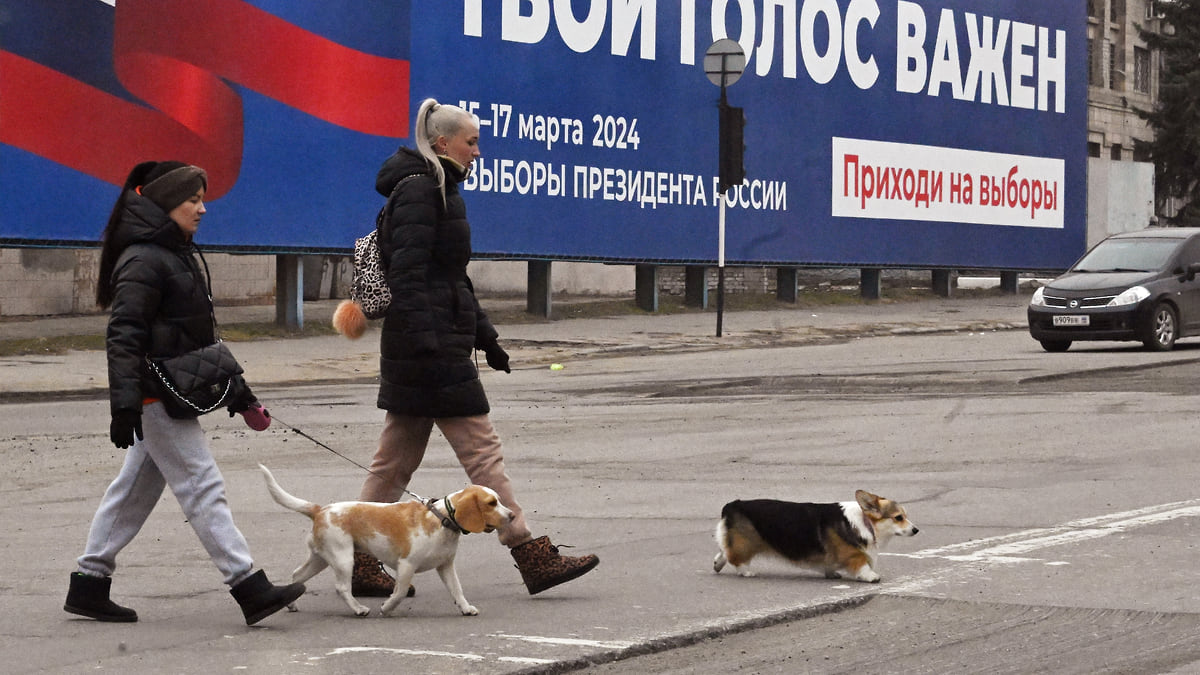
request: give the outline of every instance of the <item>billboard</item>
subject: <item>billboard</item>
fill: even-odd
[[[67,245],[96,241],[126,171],[139,159],[177,157],[206,167],[212,177],[208,212],[198,240],[208,248],[267,252],[346,251],[370,224],[383,199],[372,189],[379,164],[411,133],[410,113],[426,97],[463,105],[480,119],[482,157],[464,185],[477,255],[496,258],[712,264],[717,258],[717,204],[726,202],[726,259],[729,264],[1055,269],[1069,265],[1084,249],[1086,237],[1086,9],[1082,3],[959,0],[116,0],[0,0],[0,245]],[[729,103],[745,109],[745,181],[722,195],[717,191],[719,89],[703,73],[703,54],[714,39],[736,39],[747,55],[746,73],[727,92]]]

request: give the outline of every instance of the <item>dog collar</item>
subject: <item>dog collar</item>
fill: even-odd
[[[437,517],[441,520],[442,525],[446,528],[457,532],[461,534],[469,534],[470,532],[462,527],[456,520],[454,515],[455,511],[453,506],[449,500],[449,495],[441,499],[443,505],[445,510],[445,515],[443,515],[437,510],[436,505],[439,500],[436,498],[431,498],[425,502],[426,507]]]

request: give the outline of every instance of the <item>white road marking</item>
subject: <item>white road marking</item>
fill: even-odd
[[[326,656],[335,656],[353,653],[381,653],[412,656],[427,656],[444,657],[470,661],[482,661],[486,658],[476,654],[423,650],[415,650],[396,648],[370,647],[345,647],[336,649],[326,654]]]
[[[603,641],[569,638],[563,638],[539,636],[516,635],[500,633],[492,633],[490,637],[521,641],[547,645],[582,647],[589,647],[607,649],[622,649],[632,646],[635,642],[623,641]]]
[[[543,659],[527,657],[511,657],[504,656],[498,657],[498,661],[534,665],[542,665],[556,663],[558,660],[550,659]]]
[[[379,653],[410,656],[423,656],[449,658],[467,661],[478,662],[489,660],[486,656],[470,653],[462,653],[428,650],[376,647],[345,647],[335,649],[327,653],[326,657],[336,656],[354,653]],[[601,641],[540,636],[513,635],[498,633],[490,636],[496,638],[521,641],[544,645],[599,648],[606,649],[620,649],[628,647],[636,643],[617,641]],[[496,656],[495,661],[532,665],[543,665],[557,662],[556,660],[527,657]]]
[[[1027,562],[1047,562],[1041,559],[1017,557],[1012,554],[1029,552],[1073,542],[1094,539],[1124,532],[1137,527],[1157,524],[1184,517],[1200,516],[1200,499],[1193,499],[1071,521],[1051,528],[1037,528],[920,551],[910,554],[892,554],[915,558],[943,559],[953,562],[987,563],[992,564]],[[882,590],[889,595],[920,594],[932,588],[947,585],[951,577],[968,578],[974,573],[974,566],[952,566],[928,575],[902,579]]]
[[[907,554],[892,554],[914,558],[942,558],[955,561],[1004,563],[1037,561],[1039,559],[1019,557],[1033,551],[1075,542],[1101,538],[1133,529],[1181,518],[1200,516],[1200,499],[1159,505],[1072,521],[1056,527],[1031,529],[1004,535],[959,543]]]

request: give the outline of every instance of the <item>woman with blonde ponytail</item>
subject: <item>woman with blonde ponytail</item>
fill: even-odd
[[[376,190],[387,198],[387,216],[378,238],[392,300],[382,326],[378,406],[386,411],[380,442],[359,498],[364,501],[391,502],[399,499],[422,460],[434,425],[445,436],[472,483],[492,488],[515,514],[512,522],[498,532],[500,542],[510,548],[530,595],[581,576],[599,564],[597,556],[563,557],[545,536],[534,539],[506,474],[500,441],[489,419],[490,407],[473,358],[476,349],[484,352],[489,367],[510,373],[509,357],[498,342],[498,334],[477,301],[466,269],[471,257],[470,228],[459,184],[466,179],[479,152],[479,127],[476,118],[460,107],[442,104],[431,98],[423,101],[417,111],[413,134],[416,149],[401,147],[385,161],[377,176]],[[355,595],[388,596],[395,584],[377,560],[365,553],[356,553],[352,589]]]

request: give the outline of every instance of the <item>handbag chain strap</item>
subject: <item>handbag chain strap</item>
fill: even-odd
[[[176,399],[188,407],[201,414],[207,414],[215,410],[225,403],[232,388],[234,378],[229,378],[226,383],[225,390],[222,395],[214,405],[206,409],[196,405],[189,400],[176,389],[170,378],[160,370],[159,366],[152,359],[147,359],[147,363],[158,378],[160,383],[168,389],[171,393],[175,395]]]

